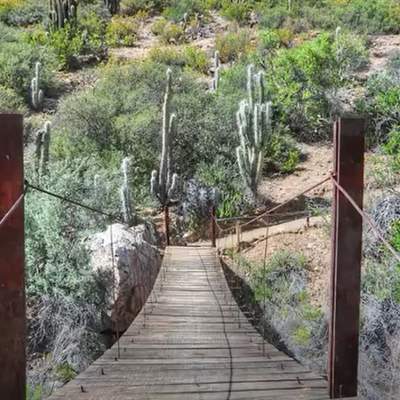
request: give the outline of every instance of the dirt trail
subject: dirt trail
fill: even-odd
[[[370,52],[369,65],[367,69],[362,76],[367,77],[376,73],[381,72],[385,69],[390,58],[400,52],[400,35],[374,35],[369,37],[370,45]]]
[[[158,37],[152,33],[151,29],[153,24],[162,17],[158,16],[155,16],[147,19],[142,25],[139,31],[137,41],[135,47],[123,47],[111,49],[110,54],[118,59],[131,60],[136,60],[145,58],[154,47],[165,46],[160,42]],[[224,32],[228,29],[229,22],[224,19],[213,11],[210,15],[210,20],[197,30],[193,30],[190,34],[192,38],[187,44],[197,47],[207,52],[206,53],[211,57],[215,48],[215,39],[218,34]],[[185,45],[176,45],[176,49],[182,48]]]
[[[329,175],[332,168],[332,144],[323,144],[309,145],[301,144],[301,150],[304,155],[305,161],[301,162],[295,172],[289,175],[278,176],[270,178],[265,178],[260,185],[260,194],[271,200],[275,203],[281,203],[291,198],[308,187],[317,183]],[[307,194],[307,197],[318,197],[329,198],[331,186],[329,182]]]

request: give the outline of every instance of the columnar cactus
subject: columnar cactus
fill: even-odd
[[[151,192],[159,201],[162,206],[168,206],[175,194],[178,184],[178,175],[176,174],[171,175],[171,147],[174,134],[176,127],[176,114],[170,114],[170,105],[172,93],[171,86],[171,80],[172,72],[169,68],[167,72],[166,89],[163,106],[162,140],[162,151],[159,171],[153,170],[151,178]]]
[[[271,103],[266,98],[263,73],[261,72],[254,76],[254,68],[251,64],[248,68],[247,88],[248,94],[248,99],[241,101],[237,115],[237,121],[240,144],[236,150],[240,173],[247,188],[256,200],[258,185],[261,176],[263,163],[263,149],[266,142],[271,133],[271,122],[272,118]]]
[[[213,70],[214,76],[212,82],[212,91],[216,92],[218,90],[219,82],[220,64],[219,51],[215,51],[214,56],[214,63]]]
[[[112,15],[118,13],[120,6],[120,0],[104,0],[104,3],[107,8]]]
[[[66,23],[71,23],[76,21],[77,17],[77,9],[79,0],[49,0],[49,18],[51,22],[53,29],[59,29],[64,27]]]
[[[38,131],[36,139],[36,148],[35,152],[36,158],[35,168],[39,179],[43,176],[47,174],[48,170],[49,154],[50,141],[51,131],[51,123],[48,121],[41,130]]]
[[[38,61],[35,66],[35,75],[31,82],[31,103],[34,109],[36,110],[40,110],[43,104],[44,96],[43,90],[40,89],[40,69],[41,65]]]
[[[124,222],[128,225],[133,225],[135,220],[134,215],[132,208],[132,201],[129,186],[129,158],[124,158],[122,162],[121,168],[123,179],[122,185],[120,189],[121,202],[122,208],[123,218]]]

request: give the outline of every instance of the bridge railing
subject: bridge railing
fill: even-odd
[[[266,229],[257,242],[265,242],[264,252],[261,262],[263,266],[264,276],[267,263],[268,245],[271,229],[274,225],[289,220],[303,217],[305,228],[309,225],[312,214],[309,210],[290,211],[290,204],[308,193],[330,183],[332,190],[332,199],[330,224],[331,228],[331,246],[330,311],[327,373],[331,398],[337,398],[357,396],[358,386],[361,280],[361,269],[363,249],[363,225],[374,235],[395,261],[400,262],[400,255],[371,217],[363,209],[364,179],[364,120],[356,118],[341,118],[334,126],[333,171],[326,171],[326,176],[315,184],[311,185],[285,201],[254,216],[239,216],[232,218],[217,218],[215,208],[211,212],[210,228],[211,246],[232,250],[236,255],[232,261],[245,257],[247,249],[242,240],[248,229],[257,230]],[[265,298],[263,302],[265,315]],[[262,291],[266,293],[266,288]]]

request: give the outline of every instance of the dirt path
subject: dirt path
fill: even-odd
[[[370,55],[369,64],[368,68],[363,75],[367,77],[376,73],[384,71],[390,58],[400,52],[400,35],[374,35],[369,37],[370,43]]]
[[[310,145],[302,144],[301,149],[305,157],[305,161],[301,162],[295,172],[289,175],[278,176],[264,179],[260,186],[260,194],[271,200],[275,203],[281,203],[289,199],[308,187],[320,182],[324,177],[328,176],[332,168],[332,144],[322,144]],[[309,193],[307,197],[329,198],[331,186],[329,182]]]
[[[159,16],[153,16],[155,17],[148,18],[142,25],[138,34],[138,38],[135,47],[123,47],[111,49],[109,54],[118,59],[127,60],[136,60],[145,58],[153,48],[156,48],[160,46],[165,46],[165,44],[160,43],[159,38],[152,33],[151,28],[154,23],[162,17]],[[217,35],[224,32],[228,29],[229,22],[224,19],[213,11],[210,15],[210,20],[201,27],[195,32],[191,32],[192,40],[185,44],[195,46],[203,50],[211,57],[215,48],[215,40]],[[177,49],[181,48],[185,45],[173,46]]]

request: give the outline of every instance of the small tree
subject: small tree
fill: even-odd
[[[251,64],[248,68],[247,85],[248,99],[241,101],[237,115],[238,132],[240,143],[236,150],[238,163],[241,176],[254,201],[256,201],[259,181],[261,177],[263,162],[263,149],[272,131],[271,125],[272,117],[271,102],[266,100],[263,72],[259,72],[256,76],[253,72],[254,68]]]

